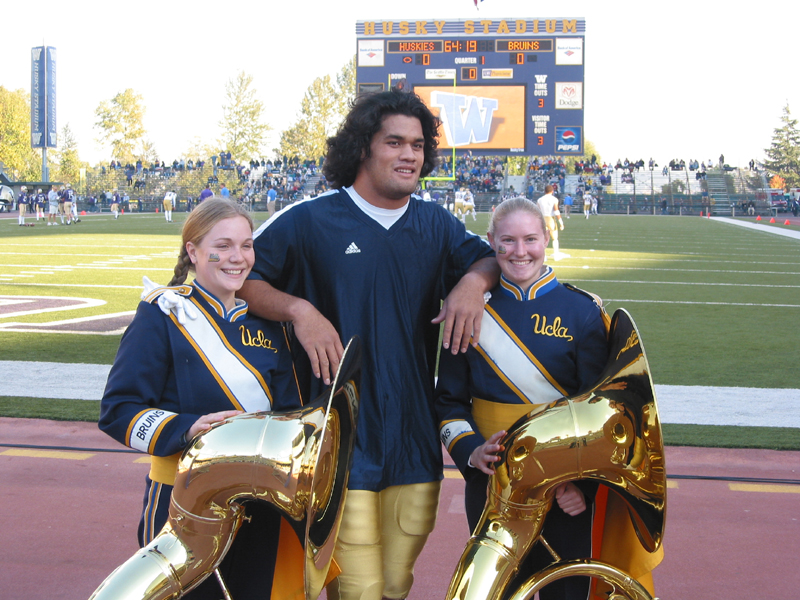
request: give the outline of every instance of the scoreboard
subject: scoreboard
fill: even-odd
[[[584,147],[583,123],[584,107],[583,101],[585,20],[578,18],[385,21],[358,21],[356,25],[357,49],[356,85],[358,94],[397,88],[416,93],[442,121],[439,149],[470,150],[474,154],[581,155]]]

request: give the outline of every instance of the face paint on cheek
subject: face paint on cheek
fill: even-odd
[[[213,254],[213,253],[209,255],[208,262],[219,262],[220,260],[219,255],[217,254]]]
[[[500,254],[506,254],[507,252],[507,251],[506,247],[502,245],[498,245],[497,249],[497,253]]]

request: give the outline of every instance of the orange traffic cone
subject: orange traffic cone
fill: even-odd
[[[85,216],[86,214],[86,212],[85,211],[81,211],[81,216]]]
[[[760,215],[759,214],[756,218],[756,221],[760,221],[762,220]]]
[[[703,217],[704,215],[704,211],[701,210],[699,214],[699,216]]]
[[[774,217],[772,218],[771,218],[769,222],[771,223],[775,223],[776,222]]]
[[[784,223],[784,225],[791,225],[790,221],[787,218]]]

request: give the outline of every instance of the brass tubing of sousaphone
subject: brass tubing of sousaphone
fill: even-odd
[[[163,600],[176,598],[200,584],[221,563],[241,523],[243,512],[239,502],[254,499],[272,503],[299,530],[306,557],[304,567],[306,598],[316,598],[321,591],[329,567],[338,530],[355,439],[355,429],[358,411],[361,350],[358,338],[353,338],[348,344],[334,382],[316,401],[301,409],[284,413],[264,412],[240,415],[217,425],[192,440],[180,459],[167,522],[157,537],[111,574],[91,596],[91,600]]]
[[[666,506],[666,480],[661,429],[649,366],[635,325],[627,311],[619,310],[613,315],[609,337],[609,360],[600,379],[589,392],[552,402],[544,412],[519,419],[501,442],[505,448],[489,481],[486,507],[480,521],[467,544],[451,581],[447,600],[490,600],[499,599],[541,531],[545,517],[553,501],[556,487],[562,483],[582,479],[598,480],[616,491],[626,503],[637,535],[646,551],[655,552],[662,542]]]
[[[579,559],[579,560],[563,561],[544,569],[523,583],[508,600],[532,600],[537,592],[547,585],[563,578],[577,576],[586,576],[599,578],[612,586],[615,591],[615,599],[622,597],[628,600],[652,600],[652,596],[638,581],[614,567],[600,561]]]

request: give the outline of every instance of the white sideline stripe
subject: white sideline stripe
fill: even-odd
[[[101,400],[111,365],[84,364],[78,363],[74,364],[22,361],[0,361],[3,376],[0,380],[0,396],[9,396],[39,398],[50,398],[84,400]]]
[[[711,220],[723,223],[740,226],[749,229],[796,239],[800,239],[800,232],[791,230],[783,229],[766,225],[757,224],[730,218],[720,217],[712,217]]]
[[[729,387],[655,385],[661,423],[742,426],[787,427],[800,428],[800,389],[780,389]],[[79,363],[73,364],[23,361],[0,361],[0,366],[3,376],[0,380],[0,396],[73,399],[80,400],[100,400],[111,366]]]
[[[781,427],[800,428],[800,389],[778,389],[727,387],[655,385],[660,418],[663,423],[715,425]]]

